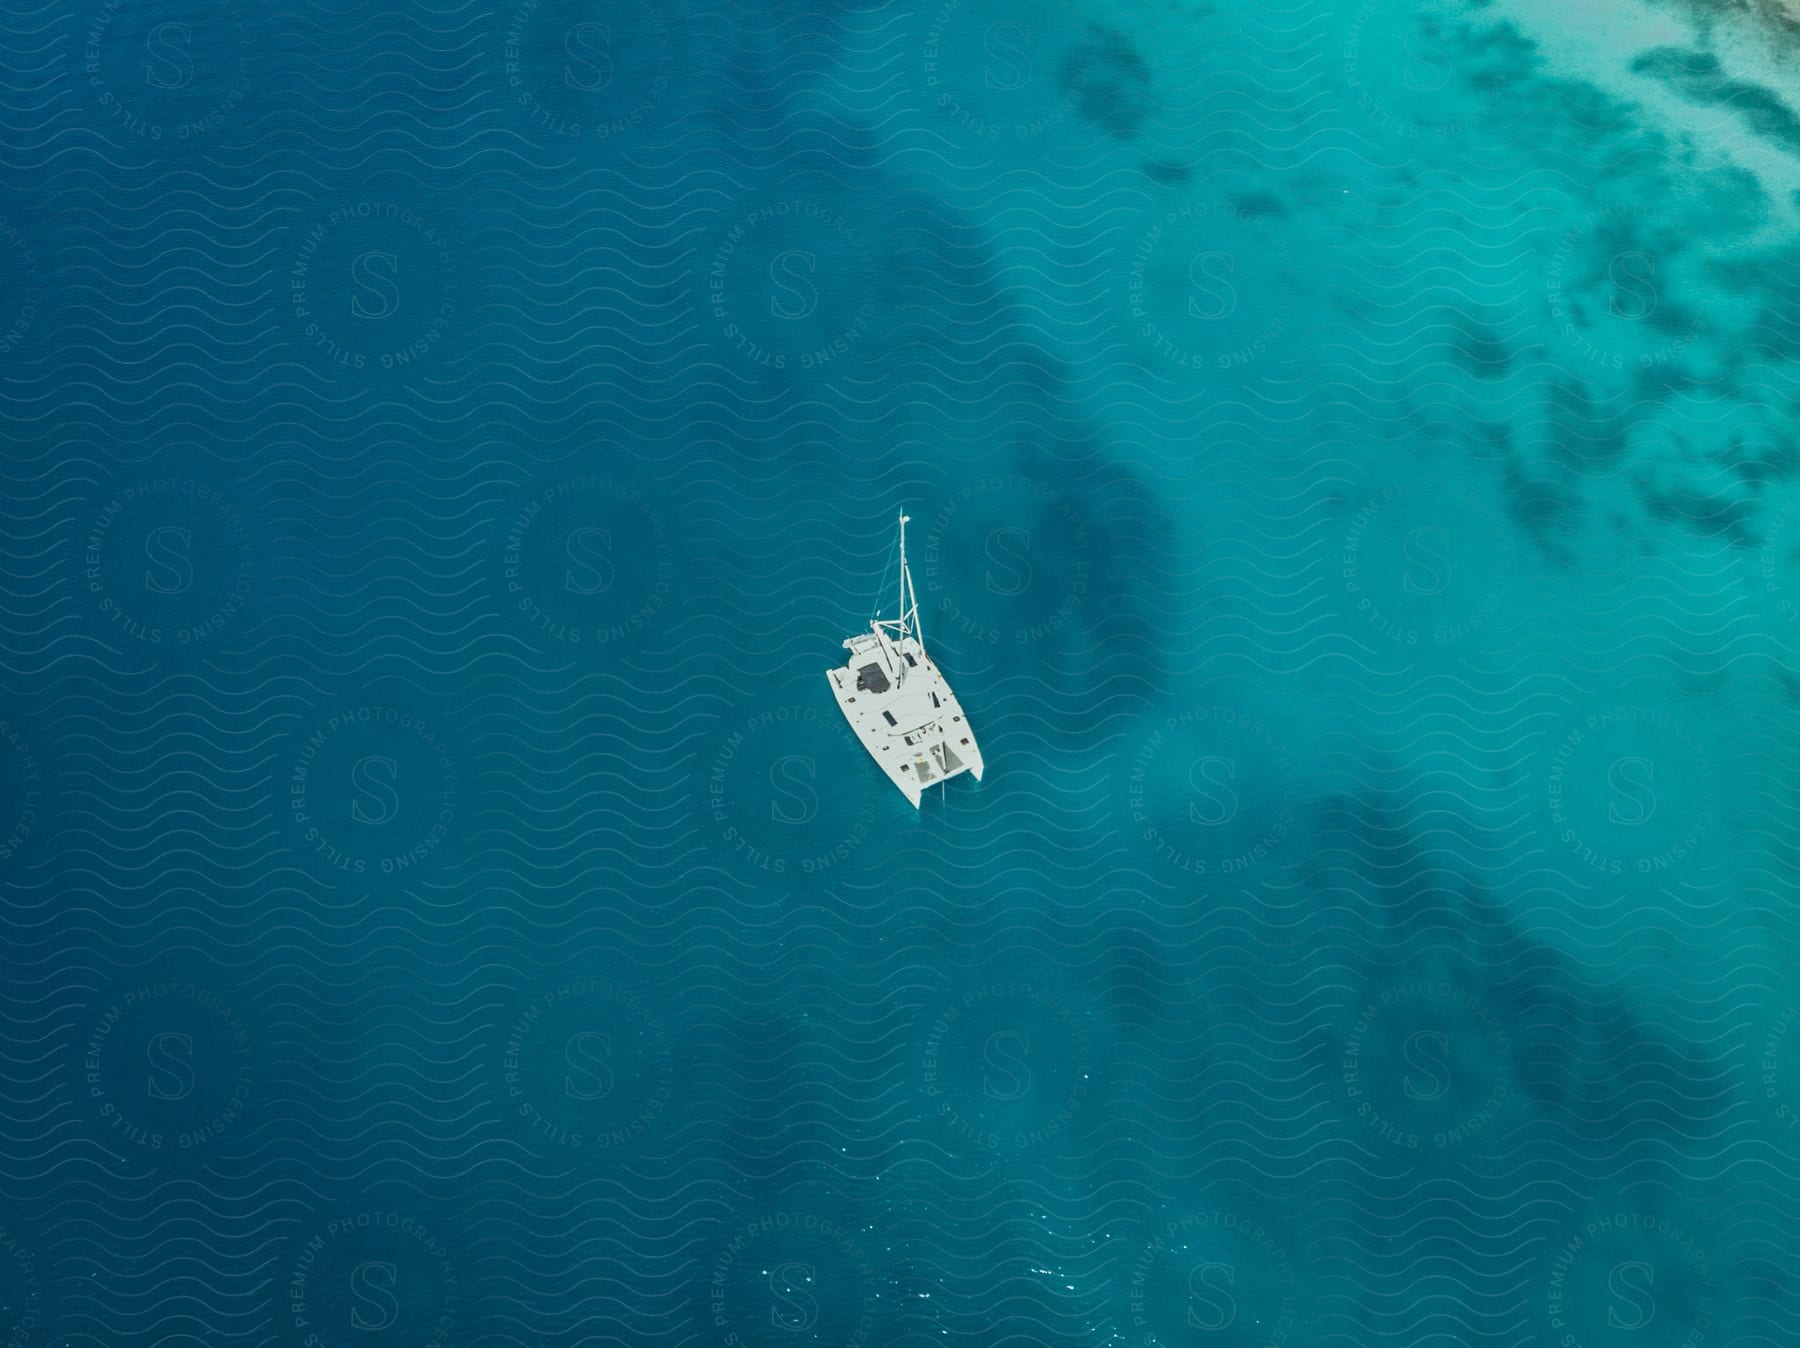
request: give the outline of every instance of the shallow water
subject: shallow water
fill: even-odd
[[[6,205],[0,231],[0,414],[6,438],[0,848],[8,1087],[0,1121],[0,1327],[15,1344],[1405,1344],[1683,1345],[1788,1343],[1796,1334],[1794,825],[1800,520],[1793,486],[1799,118],[1782,16],[1668,4],[1583,15],[1537,1],[1104,7],[1087,0],[761,9],[664,1],[190,8],[82,0],[0,18]],[[910,809],[863,758],[820,678],[874,602],[902,505],[929,644],[969,710],[989,766]]]

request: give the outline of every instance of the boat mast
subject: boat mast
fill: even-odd
[[[896,643],[911,634],[918,642],[922,653],[924,649],[922,634],[919,627],[917,597],[905,556],[905,525],[911,518],[903,512],[898,515],[900,533],[899,542],[899,591],[897,616],[891,620],[876,618],[872,626],[879,632],[885,629],[891,632]],[[896,670],[899,679],[904,680],[905,670],[903,665]]]
[[[906,560],[905,547],[905,525],[911,517],[903,512],[899,516],[900,537],[899,542],[900,597],[899,616],[902,636],[909,633],[915,637],[923,651],[923,640],[918,618],[916,590],[912,582]]]
[[[899,596],[897,608],[897,618],[900,636],[905,637],[907,630],[907,589],[908,573],[905,550],[905,526],[909,518],[903,511],[899,515],[899,541],[898,545],[899,565]]]

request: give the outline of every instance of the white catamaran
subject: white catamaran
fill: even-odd
[[[836,699],[863,746],[917,809],[924,789],[968,771],[979,781],[984,771],[983,759],[960,703],[926,651],[919,624],[917,600],[905,557],[905,526],[910,516],[899,514],[899,607],[896,619],[873,618],[869,632],[846,639],[842,644],[849,653],[845,666],[826,671]]]

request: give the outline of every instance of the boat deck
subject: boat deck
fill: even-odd
[[[920,806],[924,789],[968,771],[979,781],[985,766],[961,705],[940,672],[911,636],[890,644],[871,634],[850,640],[850,658],[844,666],[826,671],[838,703],[865,748],[916,808]],[[884,668],[891,656],[906,661],[904,677],[889,678]]]

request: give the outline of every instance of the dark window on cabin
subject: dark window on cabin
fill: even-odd
[[[917,661],[909,651],[905,657],[909,665],[916,667]]]
[[[891,712],[884,710],[882,714],[890,726],[896,726],[897,722]]]

